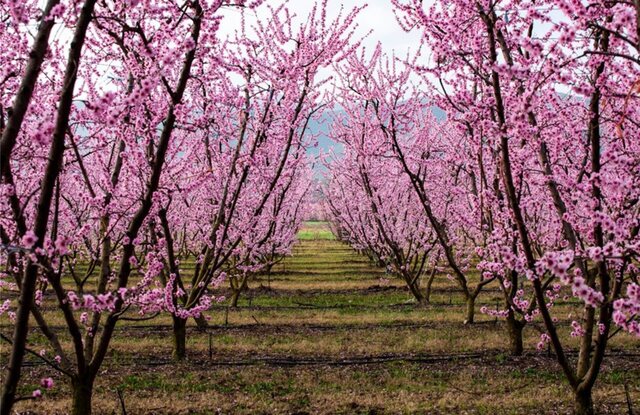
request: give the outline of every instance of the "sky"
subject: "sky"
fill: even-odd
[[[354,7],[366,6],[356,18],[357,28],[354,39],[362,39],[361,45],[371,53],[379,42],[385,54],[404,57],[408,51],[414,52],[418,49],[420,37],[419,30],[408,33],[401,28],[394,15],[391,0],[327,0],[327,20],[332,22],[344,6],[343,16],[347,15]],[[255,10],[244,9],[250,26],[253,20],[269,18],[270,12],[268,6],[277,7],[284,1],[292,15],[295,15],[295,20],[301,22],[306,20],[316,0],[266,0]],[[240,26],[242,12],[236,7],[227,7],[220,11],[223,17],[218,34],[223,38],[233,35]],[[321,151],[326,152],[333,148],[340,154],[340,146],[336,144],[327,137],[329,126],[324,123],[312,122],[310,126],[311,132],[319,134],[319,147],[309,149],[309,155],[316,155]],[[57,25],[53,37],[62,40],[71,40],[71,31],[61,25]],[[112,81],[108,73],[104,77],[102,87],[108,90]],[[319,72],[319,78],[323,78],[331,74],[331,67]],[[322,170],[316,163],[316,171]]]
[[[358,34],[361,36],[372,30],[371,34],[363,41],[363,45],[369,50],[373,50],[377,42],[381,42],[384,51],[390,54],[394,49],[400,55],[404,55],[409,47],[415,52],[420,37],[418,32],[406,33],[399,25],[394,15],[391,0],[328,0],[327,4],[328,14],[328,19],[337,16],[342,6],[348,11],[355,7],[367,5],[365,9],[361,11],[357,19],[359,27]],[[240,10],[232,8],[223,11],[224,17],[220,32],[222,35],[232,33],[239,23],[240,19]],[[289,0],[287,4],[290,11],[298,15],[299,19],[305,19],[314,5],[314,0]],[[254,13],[259,17],[267,16],[269,12],[266,6],[270,4],[274,6],[280,4],[280,0],[266,0]]]
[[[391,0],[327,0],[327,20],[330,21],[337,16],[342,6],[344,9],[343,16],[355,7],[367,6],[359,14],[356,20],[358,27],[356,33],[357,39],[366,36],[361,43],[371,53],[379,41],[385,54],[391,55],[395,52],[395,56],[404,57],[408,51],[415,52],[419,47],[420,31],[415,31],[408,33],[401,28],[394,15]],[[317,155],[320,151],[327,152],[332,148],[339,154],[342,149],[327,137],[329,125],[313,122],[309,127],[313,133],[319,133],[318,148],[309,149],[309,155]],[[219,34],[223,37],[232,35],[241,22],[241,12],[236,8],[229,8],[223,11],[223,18]],[[287,7],[301,21],[306,19],[315,2],[311,0],[288,0]],[[268,17],[269,13],[267,5],[278,6],[282,0],[267,0],[254,11],[248,11],[248,15],[255,19]],[[317,163],[315,169],[316,173],[321,175],[323,168]],[[324,76],[329,75],[330,68],[324,71]],[[247,16],[247,22],[252,21]]]

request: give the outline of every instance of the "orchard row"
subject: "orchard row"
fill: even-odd
[[[0,307],[12,323],[11,354],[4,380],[1,414],[10,414],[14,401],[41,396],[17,396],[25,354],[30,352],[30,320],[50,344],[40,359],[68,377],[73,390],[72,413],[90,414],[92,393],[119,321],[172,315],[174,358],[185,358],[186,324],[190,318],[205,326],[204,312],[221,299],[214,288],[228,282],[234,304],[251,278],[290,254],[314,185],[310,153],[318,138],[309,125],[329,116],[331,138],[343,145],[343,154],[327,159],[328,173],[323,187],[327,211],[337,235],[403,279],[418,302],[429,301],[428,286],[437,272],[445,272],[458,284],[467,304],[466,322],[473,323],[476,301],[485,286],[498,286],[504,297],[503,309],[491,312],[507,319],[513,354],[522,354],[522,329],[536,318],[545,324],[540,346],[550,343],[567,380],[575,392],[576,413],[593,414],[592,393],[612,335],[640,336],[640,285],[637,278],[640,249],[640,115],[637,102],[640,91],[640,7],[635,2],[597,1],[463,0],[426,5],[420,0],[391,0],[388,11],[407,29],[423,33],[414,55],[385,56],[381,47],[365,51],[356,33],[359,8],[328,19],[327,1],[316,6],[308,16],[295,16],[283,5],[270,5],[257,1],[35,1],[6,1],[0,7],[2,44],[13,46],[0,51],[0,230],[3,292],[12,293]],[[553,308],[567,294],[585,306],[570,335],[581,338],[578,360],[570,359]],[[234,35],[221,35],[229,7],[242,15]],[[52,329],[52,320],[65,322],[63,333]],[[180,265],[195,260],[193,272]]]
[[[605,359],[609,339],[616,334],[640,338],[640,293],[638,261],[640,257],[640,59],[640,6],[614,1],[470,1],[436,2],[428,6],[419,1],[393,1],[400,24],[422,33],[421,54],[404,57],[385,56],[378,47],[372,54],[353,54],[338,65],[337,106],[330,136],[344,146],[344,156],[329,162],[330,175],[325,191],[335,233],[404,280],[417,302],[428,303],[434,276],[440,271],[456,282],[467,304],[465,323],[473,323],[477,300],[486,286],[501,290],[502,308],[482,311],[505,319],[513,355],[523,354],[522,330],[528,324],[538,320],[546,327],[537,347],[551,346],[565,377],[574,391],[576,414],[593,414],[592,390]],[[584,310],[572,319],[570,336],[580,338],[578,359],[569,358],[567,340],[558,329],[567,312],[555,306],[572,298],[582,304]]]

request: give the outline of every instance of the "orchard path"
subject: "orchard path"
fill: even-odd
[[[171,361],[170,321],[165,315],[149,322],[121,322],[102,376],[98,380],[94,402],[97,413],[121,413],[114,390],[122,391],[129,414],[257,414],[324,414],[423,413],[438,414],[467,413],[510,414],[569,413],[574,403],[553,358],[535,349],[540,333],[533,327],[525,331],[526,358],[510,358],[507,352],[507,341],[502,323],[479,313],[476,325],[463,325],[464,303],[454,283],[439,275],[433,285],[432,303],[427,307],[417,307],[406,287],[397,279],[385,280],[385,271],[334,238],[325,222],[305,223],[291,257],[275,267],[270,278],[264,274],[251,281],[249,291],[243,294],[236,309],[220,303],[209,312],[210,326],[205,332],[190,324],[187,339],[188,361],[178,364]],[[621,336],[612,338],[612,351],[594,392],[603,414],[627,413],[623,384],[629,384],[632,402],[640,402],[640,345]],[[64,381],[58,381],[59,388],[41,402],[22,404],[21,410],[31,409],[39,413],[64,413],[68,405]],[[500,294],[488,290],[481,304],[493,305]],[[186,273],[194,264],[182,263]]]

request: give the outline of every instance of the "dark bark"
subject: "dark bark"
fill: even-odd
[[[269,263],[267,266],[266,271],[267,275],[268,289],[271,289],[271,285],[272,269],[274,264],[273,263]]]
[[[447,228],[434,214],[431,203],[426,190],[424,180],[411,170],[403,151],[399,143],[396,133],[395,119],[392,115],[389,128],[381,122],[380,127],[384,134],[391,139],[392,147],[400,162],[405,173],[407,174],[418,197],[429,222],[436,234],[437,240],[443,251],[447,263],[453,272],[456,280],[462,291],[464,296],[468,298],[471,294],[468,286],[468,282],[466,276],[457,262],[454,250],[449,237]]]
[[[475,305],[476,297],[471,295],[466,298],[466,312],[465,317],[464,324],[472,324],[474,323],[475,311]]]
[[[186,357],[186,324],[187,320],[178,317],[174,315],[172,316],[173,322],[173,356],[174,360],[184,360]]]
[[[413,281],[411,281],[412,276],[410,275],[406,278],[407,284],[412,294],[418,303],[422,305],[426,304],[426,299],[423,292],[420,289],[418,281],[418,278],[413,278]]]
[[[512,213],[513,217],[527,263],[528,269],[535,270],[535,259],[529,235],[514,182],[511,164],[511,156],[509,148],[509,137],[506,130],[506,115],[502,93],[500,75],[495,71],[491,72],[491,83],[493,90],[497,120],[502,134],[500,138],[500,158],[501,177],[505,190],[509,207]],[[571,385],[575,387],[577,380],[574,372],[566,355],[558,334],[556,327],[546,303],[547,301],[541,279],[535,279],[533,283],[535,294],[544,323],[556,354],[557,359]],[[480,15],[486,27],[489,47],[490,61],[494,65],[498,60],[495,33],[495,16],[486,14],[478,3],[477,5]]]
[[[132,220],[125,235],[133,242],[151,209],[153,196],[159,185],[160,176],[162,172],[166,154],[176,121],[175,106],[181,102],[188,82],[191,76],[191,68],[195,59],[196,47],[187,52],[176,90],[172,95],[172,103],[169,108],[159,140],[153,164],[152,171],[142,203]],[[124,303],[119,299],[116,303],[116,309],[108,316],[97,348],[90,363],[92,371],[97,372],[105,358],[117,321],[117,317]],[[134,254],[135,247],[131,241],[124,246],[117,279],[119,288],[125,288],[128,284],[131,268],[128,258]],[[196,0],[193,4],[195,16],[192,31],[192,38],[198,43],[201,26],[202,7]]]
[[[594,308],[586,306],[584,314],[585,321],[583,325],[584,333],[577,365],[577,373],[580,381],[575,389],[576,393],[576,414],[594,414],[591,392],[601,368],[609,338],[609,330],[611,325],[612,309],[611,298],[618,298],[621,284],[616,284],[612,294],[611,279],[606,261],[598,261],[593,277],[587,276],[587,283],[594,289],[596,275],[600,285],[599,289],[605,300],[599,307],[598,324],[605,328],[596,335],[596,340],[592,341],[596,321]],[[593,174],[599,174],[601,167],[601,121],[600,117],[602,94],[597,82],[605,70],[604,62],[601,62],[595,70],[593,83],[594,87],[589,106],[591,115],[588,126],[588,137],[591,150],[591,168]],[[597,246],[603,248],[605,241],[604,231],[601,224],[597,223],[594,228],[594,241]],[[602,211],[603,197],[599,184],[594,183],[592,190],[592,196],[598,202],[594,210]],[[609,47],[609,33],[605,32],[596,37],[596,48],[607,51]],[[593,347],[593,356],[591,353]]]
[[[79,377],[72,381],[72,402],[71,415],[90,415],[92,410],[92,406],[93,378],[87,376]]]
[[[194,319],[198,328],[198,329],[203,330],[207,328],[208,327],[208,323],[206,319],[205,319],[203,315],[202,315],[198,317],[194,317]]]
[[[248,275],[243,275],[243,276],[239,284],[231,285],[232,292],[231,303],[230,302],[231,307],[236,308],[238,305],[239,299],[242,293],[248,289]]]
[[[428,303],[430,302],[430,298],[432,290],[432,285],[435,279],[436,273],[437,273],[437,269],[434,265],[434,267],[428,279],[426,284],[425,295],[425,302]]]
[[[237,308],[241,291],[240,289],[234,289],[232,295],[231,299],[230,306],[234,308]]]
[[[574,415],[594,415],[595,413],[592,398],[591,388],[588,389],[579,389],[575,391],[574,402]]]
[[[520,321],[517,320],[511,311],[507,317],[507,322],[509,337],[509,342],[510,352],[512,356],[521,356],[523,353],[523,330],[525,325]]]
[[[48,162],[42,180],[34,224],[34,233],[38,239],[34,248],[41,247],[47,232],[49,218],[55,185],[61,168],[64,151],[65,136],[68,126],[78,68],[86,33],[92,16],[95,0],[87,0],[84,4],[78,20],[70,48],[64,76],[64,80],[56,116],[56,122],[48,157]],[[29,317],[34,298],[36,281],[38,274],[38,264],[28,261],[22,281],[11,355],[4,384],[2,399],[0,403],[0,411],[1,415],[10,414],[14,403],[16,389],[20,378],[28,331]],[[39,62],[32,61],[39,56],[32,56],[27,68],[25,78],[30,75],[31,65],[37,66],[32,84],[24,86],[30,88],[34,87],[47,44],[50,28],[44,21],[38,32],[39,37],[43,29],[47,33],[36,40],[44,44],[34,44],[34,48],[44,47]],[[6,145],[8,152],[3,156],[8,158],[22,123],[20,118],[15,130],[9,131],[9,122],[3,134],[1,145],[4,153]],[[17,99],[25,98],[23,117],[31,97],[31,90],[26,98],[20,93]],[[3,162],[3,177],[8,165]],[[52,6],[58,2],[50,2],[47,7]],[[33,49],[36,54],[41,51]]]
[[[29,59],[17,94],[12,104],[11,111],[11,115],[8,119],[3,131],[0,143],[0,167],[3,178],[9,170],[10,162],[10,157],[18,136],[38,79],[48,46],[48,42],[51,31],[54,25],[54,19],[48,20],[42,20],[39,25],[38,32],[29,55]],[[58,4],[60,0],[50,0],[47,4],[43,13],[43,17],[48,16],[52,8]]]

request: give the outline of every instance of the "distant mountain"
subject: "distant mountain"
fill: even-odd
[[[333,150],[338,155],[342,154],[343,150],[342,144],[334,142],[329,136],[331,117],[327,115],[322,117],[320,120],[311,120],[308,127],[309,132],[313,134],[318,134],[318,146],[308,150],[308,155],[317,156],[320,152],[327,153]],[[434,106],[431,106],[431,111],[438,121],[443,121],[446,117],[446,112],[438,107]],[[314,168],[319,176],[325,169],[321,164],[316,164]]]

